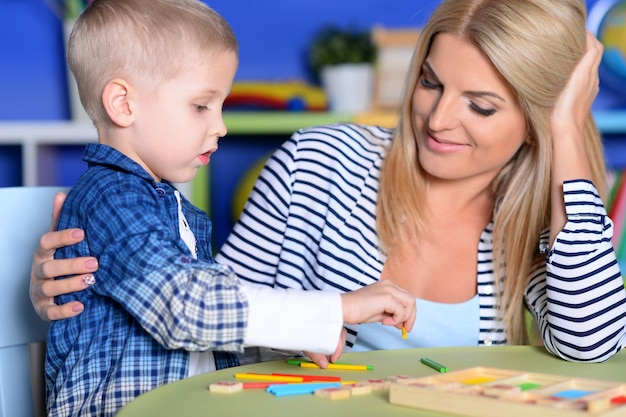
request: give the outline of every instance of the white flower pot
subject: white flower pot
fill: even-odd
[[[321,71],[321,82],[329,103],[329,109],[334,112],[349,113],[351,114],[368,111],[371,107],[374,81],[374,70],[372,64],[344,64],[324,67]]]

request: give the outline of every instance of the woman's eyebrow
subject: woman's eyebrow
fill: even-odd
[[[482,91],[468,90],[463,92],[463,94],[474,97],[482,97],[486,96],[490,97],[506,102],[506,100],[501,96],[494,92],[488,91]],[[439,83],[441,83],[435,72],[427,61],[424,61],[423,66],[425,71]]]
[[[506,102],[506,100],[495,92],[485,91],[465,91],[464,94],[475,97],[482,97],[486,96],[490,97]]]

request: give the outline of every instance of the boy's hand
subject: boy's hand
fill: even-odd
[[[340,339],[339,339],[336,351],[330,356],[322,354],[309,352],[304,352],[312,361],[323,369],[327,368],[329,362],[333,363],[337,361],[343,352],[343,349],[345,345],[347,332],[343,327]]]
[[[385,325],[395,326],[400,329],[404,326],[407,331],[411,331],[415,322],[416,308],[415,298],[409,292],[387,280],[383,280],[354,291],[341,294],[344,322],[352,324],[379,322]]]
[[[407,331],[411,331],[415,322],[416,308],[415,298],[407,291],[387,280],[383,280],[354,291],[341,294],[344,322],[352,324],[379,322],[385,325],[396,326],[399,330],[403,326]],[[336,362],[343,352],[347,333],[344,327],[335,352],[329,356],[317,353],[305,352],[309,358],[321,368],[326,369],[329,362]]]

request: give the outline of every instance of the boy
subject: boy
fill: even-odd
[[[342,322],[380,321],[411,329],[415,314],[413,297],[388,282],[345,295],[322,292],[291,292],[241,286],[231,269],[213,262],[210,245],[210,220],[198,209],[192,206],[170,183],[191,181],[200,166],[208,164],[220,138],[227,133],[220,109],[231,88],[237,65],[237,42],[228,24],[212,10],[197,0],[95,0],[76,22],[68,47],[68,62],[77,81],[82,103],[98,130],[99,143],[87,145],[83,158],[90,165],[69,194],[59,219],[58,229],[80,227],[86,231],[85,242],[57,251],[57,257],[96,256],[100,266],[95,284],[80,294],[58,297],[61,303],[77,298],[86,306],[83,315],[51,324],[46,361],[46,379],[49,415],[112,415],[135,396],[166,383],[211,370],[237,365],[235,353],[247,345],[264,345],[277,348],[314,351],[337,356],[341,351]]]

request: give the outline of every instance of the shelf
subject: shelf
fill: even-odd
[[[40,177],[39,166],[50,166],[48,159],[53,158],[49,153],[44,151],[46,147],[58,145],[80,145],[97,141],[97,133],[95,127],[89,124],[60,121],[58,122],[6,122],[0,123],[0,145],[20,145],[22,149],[22,183],[27,186],[40,185],[48,185]]]
[[[232,112],[224,111],[224,120],[228,129],[228,133],[237,135],[248,134],[254,135],[259,134],[284,134],[289,135],[304,127],[329,124],[353,120],[353,116],[348,114],[343,114],[323,112]]]
[[[97,133],[95,127],[88,122],[54,121],[29,122],[0,122],[0,145],[17,145],[22,147],[22,181],[24,185],[36,185],[42,183],[38,168],[50,166],[49,161],[41,160],[54,158],[53,152],[45,150],[56,145],[79,145],[97,141]],[[392,112],[373,112],[356,115],[340,114],[325,112],[232,112],[226,111],[223,116],[230,135],[288,135],[304,127],[346,121],[356,121],[360,123],[380,124],[392,128],[398,117]],[[604,135],[626,135],[626,110],[600,111],[594,113],[598,127]],[[626,154],[626,142],[624,147],[622,153]]]

